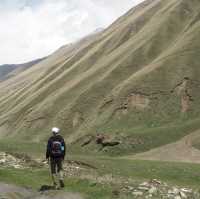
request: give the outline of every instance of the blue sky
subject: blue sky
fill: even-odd
[[[0,34],[0,41],[1,45],[0,52],[0,64],[11,63],[22,63],[41,57],[48,55],[53,52],[61,46],[75,41],[80,38],[96,30],[97,29],[106,27],[131,8],[143,0],[122,0],[110,0],[0,0],[0,25],[1,29]]]

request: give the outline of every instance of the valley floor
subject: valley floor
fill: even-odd
[[[120,157],[115,157],[98,155],[94,156],[92,155],[68,154],[64,165],[66,189],[58,191],[37,192],[42,185],[51,185],[51,179],[49,172],[48,164],[43,159],[45,145],[38,143],[38,147],[33,143],[21,143],[14,144],[14,141],[4,140],[0,146],[0,180],[0,198],[13,199],[21,199],[25,198],[34,199],[49,199],[53,198],[66,199],[108,199],[112,198],[125,199],[140,198],[138,199],[151,198],[155,199],[166,198],[187,198],[200,199],[200,193],[199,187],[200,181],[200,151],[194,147],[194,143],[200,138],[200,131],[198,130],[186,136],[177,142],[170,144],[140,154]],[[27,155],[22,152],[27,150]]]
[[[66,189],[58,191],[37,192],[42,185],[51,185],[51,179],[49,173],[48,165],[43,161],[28,159],[21,161],[19,159],[24,156],[17,155],[17,157],[8,153],[5,157],[12,161],[11,165],[7,166],[6,160],[1,162],[0,175],[0,198],[13,199],[23,198],[38,199],[50,199],[54,198],[63,199],[95,199],[110,199],[115,198],[122,199],[141,198],[139,199],[150,198],[158,199],[163,198],[189,198],[200,199],[200,194],[199,190],[200,176],[198,175],[200,168],[200,164],[179,163],[171,162],[151,161],[137,160],[123,159],[99,156],[86,156],[72,155],[68,157],[64,164]]]

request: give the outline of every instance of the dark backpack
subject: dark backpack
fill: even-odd
[[[59,141],[53,141],[52,144],[51,148],[51,152],[53,156],[62,156],[62,143]]]

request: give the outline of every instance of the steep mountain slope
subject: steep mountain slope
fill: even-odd
[[[199,19],[200,4],[199,0],[147,0],[127,13],[105,30],[69,46],[66,46],[43,61],[28,70],[0,84],[0,135],[38,141],[46,138],[49,134],[50,127],[54,125],[61,128],[69,143],[75,143],[75,147],[83,144],[86,150],[90,151],[95,148],[95,133],[104,133],[107,141],[118,141],[119,145],[109,148],[109,152],[135,152],[148,150],[177,140],[200,127],[199,120],[199,102],[200,72],[198,58],[200,54],[199,49],[200,17]]]
[[[36,64],[45,59],[46,58],[43,58],[39,59],[29,62],[22,64],[8,64],[0,65],[0,81],[4,80],[16,75],[21,72],[27,69]]]

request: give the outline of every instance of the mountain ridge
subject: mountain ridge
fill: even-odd
[[[7,79],[18,74],[19,73],[25,70],[38,63],[46,58],[46,57],[38,59],[32,61],[21,64],[6,64],[0,65],[0,80],[2,81]]]

